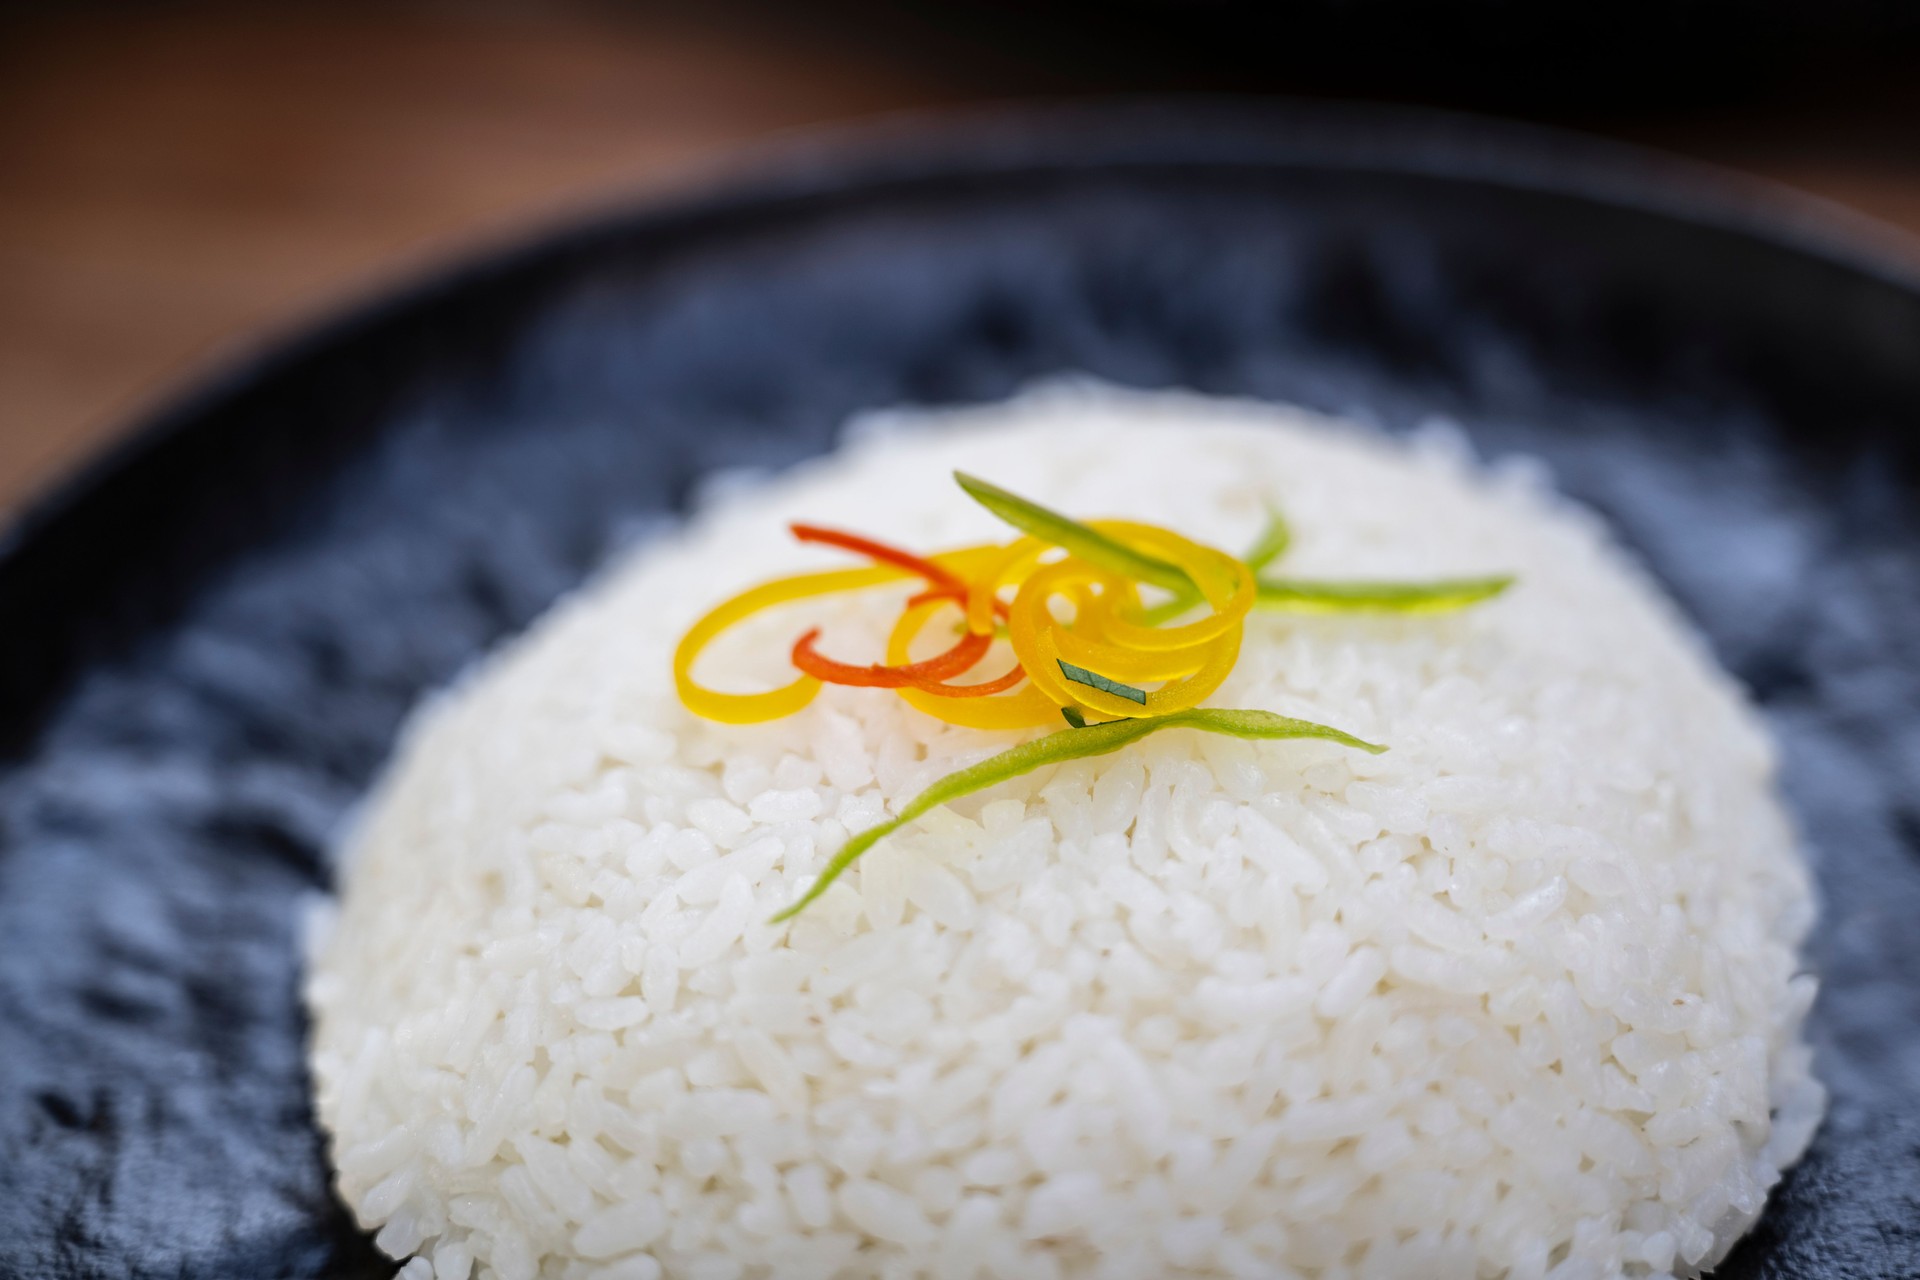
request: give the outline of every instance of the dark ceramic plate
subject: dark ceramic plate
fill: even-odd
[[[326,833],[371,778],[408,706],[676,506],[709,467],[781,464],[825,448],[838,422],[869,405],[988,400],[1054,370],[1294,401],[1400,427],[1438,414],[1462,424],[1485,450],[1539,454],[1652,565],[1771,714],[1827,903],[1810,959],[1825,981],[1814,1024],[1834,1108],[1813,1149],[1722,1273],[1745,1278],[1920,1275],[1920,437],[1920,287],[1866,232],[1787,201],[1593,144],[1416,114],[1147,106],[1045,113],[898,130],[795,151],[717,194],[576,229],[349,317],[204,390],[20,525],[0,558],[0,1272],[18,1277],[365,1277],[388,1272],[331,1197],[303,1071],[294,935],[302,900],[327,885]]]

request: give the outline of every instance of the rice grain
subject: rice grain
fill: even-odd
[[[1814,990],[1795,957],[1812,900],[1761,722],[1681,618],[1597,525],[1522,467],[1480,471],[1450,439],[1396,444],[1288,409],[1070,384],[993,408],[867,420],[847,452],[726,500],[677,536],[621,563],[415,717],[350,843],[338,913],[314,932],[312,1065],[342,1197],[418,1280],[654,1280],[654,1276],[1204,1276],[1605,1278],[1688,1273],[1723,1253],[1811,1137],[1824,1103],[1800,1029]],[[732,728],[693,719],[673,699],[668,657],[679,632],[720,595],[772,575],[840,561],[784,537],[785,520],[811,517],[925,548],[1006,536],[947,479],[959,466],[1078,515],[1146,518],[1235,549],[1278,501],[1296,529],[1289,576],[1412,578],[1516,571],[1520,585],[1490,604],[1450,617],[1254,615],[1239,668],[1212,701],[1313,718],[1392,746],[1377,758],[1309,742],[1256,745],[1167,732],[1119,754],[1014,780],[901,831],[789,927],[765,923],[809,884],[832,849],[937,777],[1006,746],[1007,737],[948,727],[875,690],[831,688],[790,721]],[[783,679],[798,612],[746,627],[711,654],[709,679],[746,688]],[[822,603],[834,652],[878,648],[901,592]]]

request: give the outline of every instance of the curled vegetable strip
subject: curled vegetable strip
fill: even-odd
[[[739,724],[763,722],[794,714],[809,704],[818,693],[822,679],[803,672],[795,681],[770,691],[747,694],[725,692],[702,685],[692,673],[702,651],[728,629],[766,610],[819,596],[866,589],[918,575],[915,571],[891,563],[856,569],[796,575],[761,584],[724,601],[698,620],[682,637],[674,652],[673,671],[677,694],[694,714],[722,723]],[[998,552],[996,547],[974,547],[931,557],[931,564],[960,579],[978,570],[983,553]]]
[[[1008,615],[1012,647],[1032,680],[1058,707],[1073,706],[1108,717],[1158,717],[1194,706],[1220,686],[1237,662],[1245,618],[1255,600],[1254,576],[1238,560],[1156,527],[1126,522],[1100,522],[1097,531],[1146,548],[1196,585],[1213,613],[1187,626],[1154,628],[1128,621],[1127,614],[1138,611],[1138,595],[1129,581],[1075,557],[1039,569],[1023,583]],[[1141,701],[1066,677],[1062,662],[1126,685],[1165,681]],[[1075,618],[1064,623],[1054,615],[1051,602],[1062,595],[1075,605]]]
[[[673,671],[677,693],[690,712],[721,723],[742,724],[776,719],[798,712],[815,698],[822,683],[817,677],[803,674],[789,684],[763,693],[745,694],[721,692],[698,683],[692,671],[700,653],[724,631],[754,615],[775,607],[816,596],[868,588],[906,576],[902,570],[877,567],[793,576],[766,583],[736,595],[707,613],[685,633],[674,652]]]
[[[1290,544],[1290,529],[1276,510],[1246,556],[1239,559],[1152,524],[1114,519],[1081,523],[978,479],[955,473],[967,493],[1024,535],[1014,541],[923,557],[863,536],[804,524],[790,526],[799,541],[838,547],[874,562],[866,568],[791,576],[756,586],[718,605],[689,629],[673,655],[675,686],[689,711],[738,725],[778,718],[805,708],[825,682],[890,689],[918,709],[952,724],[990,730],[1033,728],[1067,721],[1073,728],[1018,746],[943,779],[914,798],[893,818],[848,840],[806,894],[773,920],[792,919],[877,841],[941,804],[1050,764],[1114,752],[1162,728],[1189,728],[1250,739],[1316,738],[1375,753],[1385,749],[1324,725],[1257,710],[1198,709],[1197,704],[1219,688],[1237,663],[1250,611],[1430,613],[1463,608],[1501,593],[1513,579],[1492,577],[1417,583],[1300,580],[1261,576]],[[886,644],[884,664],[835,661],[817,651],[818,627],[803,632],[789,652],[799,678],[764,693],[729,693],[700,684],[692,673],[702,651],[726,630],[762,612],[828,594],[915,580],[926,585],[908,598]],[[957,611],[956,640],[943,651],[915,661],[911,649],[936,618]],[[974,669],[1009,648],[1013,659],[995,677],[972,678]],[[1142,599],[1143,586],[1163,595],[1155,604]],[[1006,645],[999,645],[997,623],[1004,618]]]
[[[1097,601],[1089,619],[1090,628],[1111,643],[1144,650],[1173,650],[1210,642],[1226,635],[1243,621],[1255,600],[1255,578],[1248,566],[1221,552],[1202,546],[1164,529],[1132,522],[1106,521],[1101,527],[1158,550],[1181,564],[1200,587],[1205,601],[1215,610],[1210,617],[1177,627],[1149,625],[1128,619],[1140,613],[1138,596],[1130,583],[1120,579],[1111,580],[1112,590]]]
[[[1012,748],[946,776],[914,797],[893,817],[850,838],[828,862],[819,877],[800,898],[771,918],[771,924],[789,920],[822,895],[848,868],[879,841],[937,807],[1043,767],[1071,760],[1110,754],[1162,729],[1188,728],[1253,740],[1318,739],[1377,754],[1387,749],[1325,725],[1258,710],[1191,709],[1149,719],[1136,718],[1064,730]]]
[[[1037,537],[1025,537],[1004,548],[1002,556],[970,583],[966,600],[966,623],[969,629],[980,634],[991,631],[993,615],[1000,604],[997,593],[1006,585],[1017,585],[1033,572],[1051,544]]]
[[[901,688],[898,694],[914,708],[953,724],[971,728],[999,730],[1028,728],[1056,722],[1060,707],[1044,695],[1030,681],[1005,696],[944,697],[918,687]],[[902,615],[888,640],[887,659],[890,664],[906,662],[912,642],[950,601],[930,600],[912,604]],[[1024,671],[1017,663],[1001,680]],[[969,693],[974,687],[963,686]]]
[[[856,686],[896,688],[936,683],[969,670],[985,655],[991,644],[991,637],[968,632],[953,647],[936,657],[919,662],[894,665],[873,664],[865,667],[835,661],[820,655],[814,645],[821,631],[817,627],[805,633],[794,645],[791,656],[797,668],[824,681]]]
[[[870,538],[801,522],[789,524],[789,530],[798,541],[837,546],[865,556],[881,564],[889,564],[925,578],[935,590],[953,593],[964,592],[965,586],[961,579],[945,566]]]

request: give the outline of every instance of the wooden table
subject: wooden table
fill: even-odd
[[[703,7],[485,9],[159,6],[0,21],[0,512],[64,474],[157,399],[196,375],[394,279],[544,221],[678,182],[742,145],[780,130],[895,110],[1013,97],[1167,86],[1126,70],[1104,79],[985,46],[966,49],[803,22],[805,11],[719,5]],[[1577,123],[1781,179],[1920,233],[1920,144],[1912,143],[1920,96],[1899,86],[1834,105],[1596,120]]]

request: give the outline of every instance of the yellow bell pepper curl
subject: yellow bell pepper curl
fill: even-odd
[[[1059,706],[1040,693],[1030,678],[1011,693],[972,698],[944,696],[908,687],[895,691],[912,706],[947,723],[981,729],[1013,729],[1055,724],[1059,719]],[[888,640],[886,660],[891,665],[908,661],[911,642],[951,601],[933,600],[915,604],[903,613]]]
[[[971,576],[966,604],[966,621],[969,630],[976,634],[989,634],[994,628],[994,611],[1000,589],[1009,585],[1016,585],[1029,575],[1052,544],[1028,535],[1001,549],[1001,553],[979,573]]]
[[[1041,567],[1023,582],[1009,612],[1009,631],[1015,653],[1035,687],[1060,707],[1076,707],[1108,717],[1130,718],[1163,715],[1195,706],[1223,683],[1237,661],[1246,617],[1254,602],[1253,574],[1240,561],[1161,528],[1124,522],[1101,522],[1093,526],[1176,565],[1194,581],[1213,611],[1208,617],[1182,627],[1152,628],[1130,621],[1124,614],[1139,612],[1138,592],[1128,580],[1074,558]],[[1111,681],[1129,684],[1168,681],[1140,701],[1067,678],[1062,662],[1092,671]],[[1063,596],[1074,605],[1074,619],[1064,622],[1054,616],[1053,601]]]
[[[729,598],[703,616],[682,636],[673,656],[673,672],[676,690],[685,707],[702,717],[729,724],[757,723],[789,716],[804,708],[816,697],[823,682],[805,673],[787,684],[761,693],[730,693],[702,685],[692,672],[702,651],[728,629],[765,610],[819,596],[861,590],[914,577],[908,570],[885,564],[862,568],[795,575],[763,583]],[[933,561],[967,578],[1002,548],[990,545],[966,548],[932,557]]]
[[[691,712],[708,719],[731,724],[757,723],[791,715],[808,705],[819,692],[821,681],[804,673],[790,683],[765,692],[748,694],[722,692],[701,684],[694,678],[693,668],[701,652],[730,627],[768,609],[816,596],[863,589],[907,577],[903,570],[881,566],[792,576],[765,583],[738,594],[708,612],[687,631],[676,648],[673,660],[673,673],[678,696]]]

